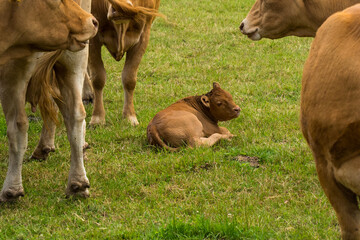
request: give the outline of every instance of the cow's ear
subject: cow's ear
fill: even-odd
[[[216,82],[213,83],[213,88],[220,88],[220,84]]]
[[[201,97],[201,101],[206,107],[210,108],[210,102],[208,97],[204,95],[202,96]]]

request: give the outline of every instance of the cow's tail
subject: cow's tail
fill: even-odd
[[[40,58],[37,64],[35,71],[30,80],[27,90],[26,99],[32,106],[32,110],[36,112],[36,106],[39,105],[40,110],[44,123],[51,121],[58,124],[58,120],[57,116],[58,112],[53,100],[54,99],[61,99],[60,93],[57,82],[54,68],[55,62],[59,59],[63,52],[62,50],[57,50],[57,51],[46,53]]]
[[[141,14],[143,16],[160,17],[166,19],[166,16],[160,13],[159,13],[157,9],[144,7],[140,6],[132,6],[129,2],[117,0],[108,0],[112,5],[114,9],[115,9],[121,13],[121,19],[119,18],[120,16],[116,16],[116,20],[119,20],[133,19],[136,21],[140,18]]]
[[[169,146],[160,138],[159,134],[155,125],[150,123],[147,128],[147,138],[149,142],[151,145],[160,146],[169,151],[174,152],[178,151],[181,149],[179,148],[174,148]]]

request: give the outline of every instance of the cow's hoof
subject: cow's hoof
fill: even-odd
[[[82,101],[84,105],[88,105],[93,103],[93,98],[91,97],[89,97],[85,99],[83,97]]]
[[[96,116],[93,115],[91,118],[89,125],[92,127],[94,127],[98,125],[105,125],[106,121],[105,122],[105,118]]]
[[[66,196],[69,197],[73,196],[75,197],[79,197],[86,198],[90,196],[89,191],[90,185],[88,180],[80,182],[81,181],[72,181],[68,186],[66,190]]]
[[[91,148],[89,144],[86,142],[85,142],[83,146],[83,152],[87,151],[86,150]]]
[[[16,189],[12,188],[2,191],[0,195],[0,202],[9,202],[17,200],[20,197],[24,196],[24,191],[22,187]]]
[[[37,147],[32,154],[31,159],[42,160],[46,160],[50,152],[55,152],[55,147],[52,147],[47,146],[43,147]]]
[[[130,116],[126,118],[128,119],[128,120],[132,126],[136,126],[140,124],[139,123],[136,117],[137,116]]]

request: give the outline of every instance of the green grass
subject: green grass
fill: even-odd
[[[23,167],[23,182],[26,195],[16,203],[0,205],[0,239],[339,239],[340,233],[335,214],[320,186],[311,154],[301,134],[299,123],[299,108],[302,70],[312,39],[290,37],[274,41],[265,39],[258,42],[253,42],[241,35],[238,26],[253,4],[252,0],[205,1],[180,0],[176,1],[162,1],[160,9],[168,18],[168,22],[158,18],[154,23],[149,46],[140,66],[136,88],[135,105],[140,125],[132,128],[121,116],[123,100],[120,77],[123,62],[116,63],[104,49],[108,80],[105,87],[106,126],[87,130],[87,139],[92,148],[87,151],[86,169],[91,185],[91,198],[83,200],[66,199],[64,193],[69,166],[70,152],[64,125],[57,130],[56,141],[57,150],[44,162],[27,161]],[[242,109],[240,117],[219,125],[227,127],[236,136],[231,142],[223,141],[211,148],[184,149],[177,153],[156,151],[146,143],[146,126],[156,113],[180,98],[208,92],[215,80],[230,92]],[[4,180],[7,168],[7,144],[5,120],[1,112],[0,123],[0,183]],[[39,138],[41,123],[32,121],[29,128],[29,143],[26,158],[30,156]],[[260,168],[255,168],[235,160],[239,154],[260,158]],[[88,123],[93,106],[86,106]]]

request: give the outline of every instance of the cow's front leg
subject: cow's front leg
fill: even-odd
[[[131,125],[135,126],[139,124],[136,115],[133,100],[134,96],[134,92],[136,84],[137,74],[138,68],[145,51],[148,44],[150,33],[150,28],[151,27],[147,26],[144,31],[140,39],[139,43],[127,51],[125,64],[122,73],[122,83],[124,91],[124,95],[123,118],[128,119]]]
[[[2,90],[0,95],[3,111],[5,115],[7,126],[7,132],[9,147],[9,160],[7,173],[0,195],[0,202],[16,200],[20,196],[24,195],[21,172],[24,155],[27,145],[27,139],[28,121],[25,110],[25,96],[28,83],[32,72],[36,63],[36,58],[41,54],[34,54],[27,58],[12,61],[0,67],[0,87]]]
[[[62,100],[55,100],[64,119],[64,121],[67,131],[68,139],[70,143],[71,151],[71,158],[70,169],[66,194],[68,196],[74,195],[84,197],[88,197],[90,184],[85,172],[83,153],[83,148],[85,145],[85,119],[86,113],[82,101],[82,88],[86,70],[88,53],[87,55],[87,48],[76,53],[65,52],[63,56],[59,59],[59,63],[55,64],[55,69],[59,83],[59,88],[62,96]]]
[[[16,200],[19,196],[23,196],[24,192],[22,184],[22,179],[21,174],[24,155],[27,145],[27,138],[28,122],[24,107],[25,103],[24,95],[23,97],[18,93],[8,96],[8,98],[5,96],[1,96],[1,101],[7,124],[7,133],[9,145],[9,162],[8,169],[6,177],[0,196],[0,201],[7,201]],[[9,89],[6,93],[10,93]],[[13,87],[19,87],[18,85]]]
[[[50,152],[54,152],[55,150],[55,146],[54,142],[55,138],[56,124],[50,119],[46,119],[47,122],[43,124],[43,125],[39,142],[31,157],[32,159],[45,160],[48,156]]]

